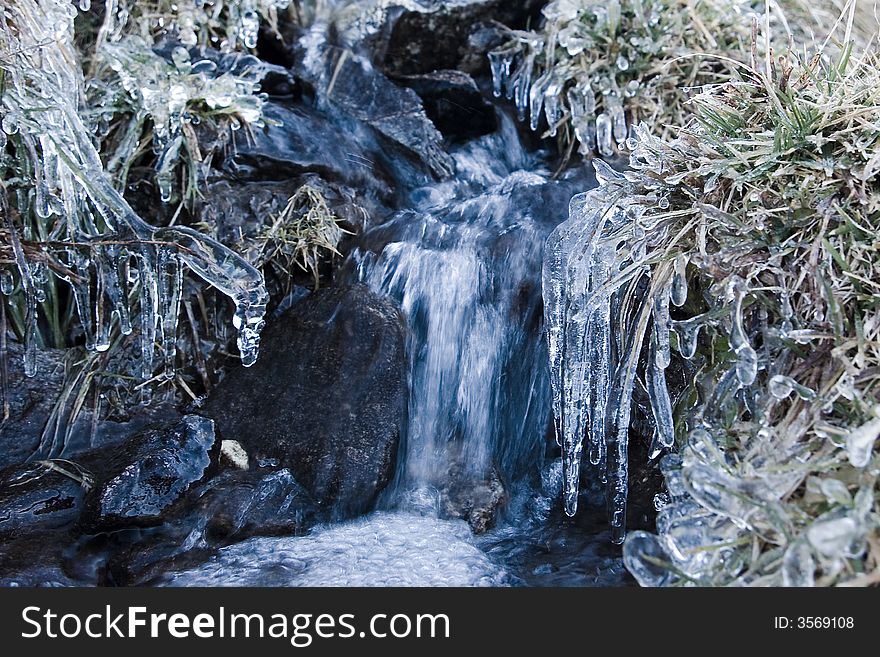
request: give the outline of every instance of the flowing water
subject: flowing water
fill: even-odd
[[[399,302],[409,328],[410,390],[407,427],[403,437],[397,475],[374,513],[357,521],[321,527],[305,538],[255,539],[223,549],[210,563],[166,580],[171,585],[221,584],[280,585],[620,585],[628,582],[619,553],[610,543],[601,492],[597,487],[588,511],[571,520],[561,511],[562,461],[553,454],[549,371],[542,320],[541,269],[544,241],[566,215],[570,196],[595,184],[582,170],[563,180],[554,180],[539,156],[524,151],[514,121],[502,115],[500,131],[453,151],[457,171],[453,179],[411,190],[403,210],[362,234],[341,275],[362,282]],[[462,520],[450,519],[444,500],[450,487],[472,488],[493,477],[503,482],[507,497],[493,529],[476,537]]]

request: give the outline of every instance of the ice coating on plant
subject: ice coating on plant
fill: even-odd
[[[880,436],[880,417],[876,417],[849,432],[846,437],[845,444],[849,461],[854,467],[863,468],[869,464],[873,448],[875,443]],[[877,408],[874,414],[880,416]]]
[[[102,29],[102,37],[111,41],[128,31],[149,40],[157,36],[172,35],[177,37],[185,47],[210,46],[224,52],[256,48],[261,23],[276,31],[279,13],[291,6],[291,0],[105,0],[105,23]]]
[[[631,294],[647,271],[639,256],[645,250],[635,241],[626,244],[622,236],[640,231],[635,225],[642,208],[602,187],[572,199],[569,218],[551,234],[545,247],[543,286],[557,440],[563,447],[565,511],[572,516],[577,510],[583,442],[588,438],[590,461],[607,480],[613,539],[620,543],[624,538],[629,469],[628,460],[628,439],[632,396],[637,377],[638,362],[648,324],[653,324],[653,364],[648,387],[657,427],[658,443],[666,448],[672,444],[672,413],[664,372],[668,362],[670,320],[668,310],[672,267],[666,266],[653,303],[634,299]],[[611,187],[627,184],[625,178],[597,159],[595,165],[599,182]],[[618,341],[616,349],[612,347],[613,335]]]
[[[714,56],[735,49],[747,38],[754,3],[749,0],[704,0],[683,10],[678,0],[555,0],[542,9],[543,25],[537,31],[511,31],[509,40],[489,55],[495,95],[514,99],[519,117],[528,118],[532,131],[546,127],[546,134],[555,138],[561,129],[564,143],[575,142],[580,152],[610,156],[626,142],[632,125],[648,120],[663,132],[670,116],[680,117],[685,96],[682,87],[724,79],[719,59],[702,62],[693,56],[709,52]]]
[[[264,96],[257,92],[266,67],[251,55],[229,54],[213,60],[201,55],[197,49],[190,50],[180,46],[174,47],[170,53],[159,50],[140,37],[129,36],[120,40],[104,44],[99,53],[102,62],[106,63],[118,78],[129,97],[118,100],[131,113],[130,130],[135,135],[147,119],[151,123],[153,147],[156,156],[156,179],[162,202],[170,202],[175,191],[178,166],[184,158],[183,151],[188,149],[188,158],[197,162],[201,159],[192,126],[199,121],[205,107],[213,122],[228,120],[233,127],[242,123],[256,127],[261,126]],[[113,156],[116,162],[128,162],[138,145],[136,140],[131,140]]]
[[[184,265],[236,303],[243,363],[254,363],[267,295],[260,273],[228,248],[188,228],[157,228],[147,224],[134,212],[111,183],[80,114],[83,82],[72,40],[76,7],[60,0],[21,0],[5,10],[0,20],[2,48],[13,60],[5,70],[6,78],[2,102],[6,117],[16,121],[4,121],[4,129],[14,134],[16,154],[34,172],[34,212],[44,218],[57,217],[57,257],[64,269],[52,271],[71,286],[88,348],[100,351],[108,349],[111,323],[116,319],[122,333],[131,333],[130,295],[138,288],[142,347],[142,376],[151,378],[155,338],[160,338],[165,360],[165,376],[174,376],[176,333]],[[25,370],[33,375],[33,335],[35,308],[40,299],[39,280],[46,273],[40,265],[29,262],[20,249],[15,259],[29,311],[27,320]],[[9,213],[5,212],[14,246],[18,241]],[[176,99],[166,110],[169,117],[181,108]]]

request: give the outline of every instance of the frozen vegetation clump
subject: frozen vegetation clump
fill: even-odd
[[[126,34],[138,36],[147,41],[152,41],[159,35],[174,34],[184,47],[210,47],[225,52],[256,48],[261,23],[265,22],[276,34],[279,14],[298,4],[292,0],[105,0],[106,12],[104,25],[99,36],[99,43],[103,40],[117,40]],[[80,0],[80,7],[84,12],[89,8],[90,0]]]
[[[880,226],[880,71],[877,51],[842,49],[836,56],[754,58],[729,84],[710,86],[692,100],[695,118],[673,141],[661,139],[642,124],[627,142],[631,166],[621,174],[596,161],[600,187],[573,199],[570,218],[551,235],[547,245],[544,286],[557,434],[563,443],[566,511],[575,513],[582,451],[607,477],[612,526],[616,541],[624,540],[630,413],[642,413],[633,395],[644,397],[655,429],[650,457],[659,458],[667,490],[656,497],[657,534],[636,531],[625,537],[625,564],[642,585],[865,585],[880,582],[880,519],[877,502],[880,450],[880,258],[877,237]]]
[[[532,129],[557,138],[567,157],[576,149],[586,155],[610,156],[620,149],[636,124],[645,123],[660,136],[670,137],[689,117],[688,97],[703,86],[732,80],[739,64],[747,61],[755,19],[766,21],[783,44],[791,34],[805,43],[823,21],[826,27],[839,15],[833,9],[844,0],[764,2],[760,0],[557,0],[544,7],[542,28],[535,31],[512,31],[506,44],[490,53],[495,95],[514,100],[520,119],[529,121]],[[792,21],[787,21],[779,7],[791,10]],[[765,51],[763,39],[755,42],[755,49]]]
[[[101,110],[100,121],[105,130],[107,168],[119,188],[123,188],[128,177],[128,168],[135,161],[145,133],[149,133],[155,158],[155,177],[162,202],[170,202],[174,196],[177,180],[183,178],[183,201],[190,200],[198,194],[199,170],[210,163],[212,152],[203,153],[195,127],[203,123],[209,124],[219,139],[213,150],[224,142],[229,129],[236,130],[243,126],[261,128],[264,97],[259,92],[259,83],[264,73],[264,65],[255,57],[238,53],[209,57],[199,51],[172,44],[163,53],[139,37],[130,36],[118,41],[104,44],[97,55],[102,65],[102,79],[92,82],[93,104]]]
[[[244,259],[212,239],[186,227],[154,227],[133,212],[107,173],[93,139],[94,133],[83,117],[90,115],[84,99],[84,79],[73,37],[77,8],[64,0],[13,0],[0,12],[0,56],[2,60],[2,161],[3,273],[3,292],[7,295],[21,293],[24,308],[15,324],[25,344],[25,372],[34,375],[37,341],[47,342],[38,330],[37,313],[39,304],[61,302],[53,280],[61,280],[70,287],[87,349],[102,353],[110,348],[112,330],[127,335],[138,330],[141,344],[141,377],[152,378],[157,341],[168,377],[174,377],[177,327],[184,269],[188,269],[235,302],[234,319],[242,361],[247,366],[256,360],[267,295],[261,274]],[[159,110],[141,90],[139,112],[150,114],[155,122],[154,130],[173,138],[172,103]]]

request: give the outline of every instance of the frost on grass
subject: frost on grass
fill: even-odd
[[[783,46],[792,35],[801,43],[810,43],[815,32],[828,29],[840,13],[835,10],[847,0],[781,0],[767,3],[760,0],[555,0],[543,8],[543,27],[533,31],[511,31],[509,41],[489,54],[496,95],[514,100],[520,120],[529,120],[532,129],[558,138],[563,151],[609,156],[621,148],[635,124],[646,123],[660,136],[669,136],[685,123],[690,112],[687,101],[690,94],[705,85],[723,83],[735,75],[738,65],[750,59],[752,24],[758,19]],[[869,8],[861,6],[859,26],[877,24],[868,18]],[[754,48],[761,54],[767,49],[761,34]],[[858,33],[865,39],[877,34],[868,27]]]
[[[267,295],[261,275],[250,264],[222,245],[186,227],[153,227],[142,220],[124,200],[105,171],[90,130],[82,119],[83,77],[73,39],[74,6],[64,0],[15,0],[0,13],[0,52],[2,56],[2,103],[3,189],[4,253],[12,263],[25,298],[24,340],[26,373],[34,375],[37,331],[37,305],[43,301],[49,272],[70,285],[88,349],[100,351],[109,349],[113,320],[124,335],[139,328],[142,348],[141,373],[146,378],[152,377],[156,340],[161,344],[166,376],[174,376],[176,332],[184,267],[190,270],[236,303],[234,319],[243,364],[250,365],[256,360]],[[2,291],[10,293],[14,284],[7,269]],[[15,215],[7,202],[6,186],[12,186]]]
[[[846,48],[836,57],[801,60],[793,56],[754,63],[736,81],[707,89],[694,99],[695,120],[673,141],[662,140],[640,125],[630,142],[630,167],[621,175],[597,160],[600,188],[573,199],[570,218],[548,240],[544,282],[557,433],[564,446],[566,511],[575,512],[581,451],[607,474],[615,540],[623,540],[627,481],[627,443],[634,388],[646,392],[655,429],[651,456],[659,456],[667,491],[657,496],[657,534],[635,532],[626,538],[624,553],[627,566],[641,584],[868,584],[880,581],[880,521],[877,510],[877,484],[880,473],[880,251],[877,247],[880,213],[880,78],[876,50],[853,54]],[[684,373],[682,389],[669,390],[666,375],[672,362]]]

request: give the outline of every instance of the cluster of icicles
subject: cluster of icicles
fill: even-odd
[[[712,319],[703,315],[684,321],[670,320],[670,305],[681,306],[687,301],[686,256],[680,255],[667,262],[649,265],[655,246],[663,243],[667,230],[663,225],[662,211],[669,208],[669,200],[655,193],[636,195],[625,177],[600,160],[594,161],[600,187],[572,198],[569,217],[548,237],[544,259],[543,284],[556,433],[563,450],[565,512],[573,516],[577,509],[581,462],[586,436],[588,458],[607,482],[613,541],[620,543],[624,538],[629,466],[627,457],[632,399],[645,339],[649,340],[644,384],[654,422],[654,435],[650,453],[652,459],[674,444],[673,412],[665,372],[671,361],[670,331],[677,333],[679,349],[684,358],[695,357],[699,329]],[[732,305],[730,343],[737,357],[729,384],[750,385],[757,374],[757,357],[742,326],[742,300],[747,291],[742,280],[734,277],[725,292]],[[633,170],[662,170],[662,165],[633,137],[627,145],[633,149],[631,164]],[[643,125],[636,130],[643,140],[652,139]]]
[[[83,82],[72,40],[76,10],[67,0],[17,0],[0,14],[0,31],[7,75],[2,99],[4,114],[0,139],[4,146],[8,135],[15,140],[17,157],[25,157],[34,179],[33,194],[20,189],[17,206],[24,216],[30,208],[38,219],[50,225],[54,214],[53,241],[42,245],[61,265],[50,269],[71,286],[88,347],[98,351],[108,350],[114,316],[123,335],[133,332],[132,301],[135,290],[139,298],[143,377],[153,376],[155,343],[159,340],[164,355],[166,376],[174,376],[176,333],[184,266],[233,300],[236,307],[234,319],[242,361],[247,367],[256,360],[267,295],[261,274],[238,255],[215,241],[185,227],[156,228],[141,220],[110,182],[79,110]],[[34,375],[36,364],[37,305],[46,297],[41,285],[46,279],[46,264],[29,262],[9,212],[4,212],[19,280],[26,302],[25,341],[25,373]],[[11,293],[13,282],[7,271],[2,291]]]
[[[285,9],[291,4],[291,0],[186,0],[168,1],[156,11],[133,17],[127,3],[136,4],[144,0],[105,0],[106,15],[111,20],[104,25],[119,34],[130,20],[137,20],[141,23],[130,31],[173,31],[184,46],[210,45],[224,52],[237,50],[242,46],[248,49],[256,48],[262,17],[274,15],[277,11]],[[225,34],[211,34],[210,28],[217,25],[225,25]],[[91,0],[80,0],[80,6],[83,11],[88,9]]]
[[[616,145],[625,142],[629,132],[622,98],[634,95],[640,84],[634,80],[621,92],[612,77],[600,76],[594,81],[587,79],[566,88],[567,80],[552,68],[534,79],[536,60],[543,46],[540,38],[524,45],[520,43],[489,53],[494,95],[498,97],[504,96],[514,101],[518,117],[523,122],[528,116],[531,129],[538,131],[542,118],[546,120],[549,136],[556,137],[559,126],[569,114],[575,138],[580,145],[580,151],[585,154],[596,151],[603,156],[612,156]],[[598,101],[593,87],[594,83],[600,91],[603,110],[597,114]]]

